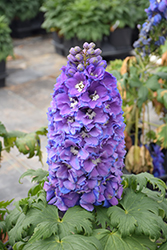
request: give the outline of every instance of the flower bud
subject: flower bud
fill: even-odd
[[[98,59],[95,57],[93,57],[89,59],[89,64],[97,64],[98,63]]]
[[[89,45],[86,41],[83,45],[84,50],[85,49],[88,49]]]
[[[82,61],[83,60],[83,56],[80,54],[76,54],[75,59],[76,57],[77,61]]]
[[[74,49],[76,52],[77,53],[78,53],[82,50],[81,49],[79,46],[75,46]]]
[[[88,49],[87,54],[89,55],[93,55],[95,51],[93,50],[95,49],[92,48]]]
[[[84,69],[84,65],[80,63],[77,68],[78,71],[83,71]]]
[[[95,46],[95,43],[91,42],[88,46],[88,48],[95,48],[96,44]]]
[[[95,55],[97,56],[101,54],[102,53],[101,48],[100,50],[99,48],[95,50]]]
[[[72,47],[69,51],[71,55],[76,55],[76,52],[74,48]]]
[[[73,55],[69,54],[67,57],[67,58],[70,62],[74,62],[75,63],[77,61],[75,57]]]

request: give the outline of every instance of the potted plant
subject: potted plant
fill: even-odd
[[[167,128],[166,111],[167,106],[166,102],[167,80],[167,74],[166,67],[160,66],[155,63],[150,56],[154,56],[157,60],[162,54],[161,50],[162,48],[161,44],[164,44],[166,31],[166,18],[163,13],[163,9],[159,10],[159,5],[157,2],[153,10],[149,8],[147,9],[148,15],[147,21],[142,25],[138,40],[133,44],[136,49],[136,56],[127,58],[122,62],[120,61],[115,64],[111,62],[110,71],[112,73],[119,79],[119,85],[120,93],[122,93],[123,103],[123,107],[126,125],[125,134],[127,142],[131,141],[127,148],[129,151],[126,157],[125,164],[126,168],[131,172],[137,173],[144,171],[153,171],[155,175],[161,176],[165,174],[162,164],[163,160],[163,155],[161,155],[161,148],[167,148],[167,141],[166,132]],[[161,118],[161,125],[152,124],[150,120],[149,104],[151,103],[155,110]],[[142,134],[142,140],[139,142],[139,127]],[[132,132],[135,136],[134,146],[132,146]],[[156,20],[157,16],[161,19]],[[141,143],[143,146],[139,147]],[[158,161],[158,154],[160,158]],[[154,145],[155,141],[157,145]],[[142,162],[141,159],[145,159]],[[154,170],[153,169],[153,163],[154,165]]]
[[[4,0],[0,0],[2,1],[2,5],[1,7],[5,14],[6,12],[10,22],[10,27],[12,31],[11,35],[13,36],[11,37],[21,38],[32,35],[34,32],[34,34],[40,30],[41,30],[41,25],[43,21],[43,15],[44,14],[39,11],[40,7],[41,6],[43,1],[41,0],[30,1],[26,0],[25,1],[13,0],[8,2],[7,5],[8,8],[6,8],[6,3]],[[4,11],[3,5],[5,6],[5,10]]]
[[[64,53],[67,57],[70,46],[81,45],[85,41],[94,41],[98,46],[102,46],[107,37],[107,42],[110,46],[106,50],[105,46],[102,47],[103,55],[110,53],[119,53],[118,48],[120,51],[122,46],[124,51],[131,50],[131,36],[132,32],[126,27],[134,28],[139,21],[139,17],[138,13],[140,13],[140,18],[143,19],[143,15],[141,13],[146,5],[141,6],[142,1],[136,5],[136,2],[128,0],[123,1],[112,1],[106,0],[102,2],[93,0],[94,1],[86,0],[79,1],[75,0],[66,2],[62,1],[54,0],[50,0],[43,3],[41,10],[45,12],[45,20],[42,27],[50,31],[56,31],[57,37],[64,38],[64,44],[62,39],[59,42],[55,40],[55,45],[60,48],[63,55],[63,47],[65,51]],[[121,37],[121,41],[124,41],[124,44],[119,45],[120,41],[119,37],[115,44],[115,39],[110,37],[110,29],[114,30],[116,28],[115,23],[119,21],[118,27],[121,28],[125,28],[125,39]],[[125,42],[127,36],[129,37],[128,42],[128,48]],[[127,6],[131,6],[132,12],[130,12]],[[118,29],[114,33],[116,38]],[[69,44],[67,40],[70,40]]]
[[[11,32],[10,28],[9,28],[7,20],[5,16],[0,16],[0,87],[6,86],[5,85],[5,79],[7,74],[6,73],[6,59],[8,55],[12,55],[13,53],[13,45],[12,40],[10,36],[10,32]]]

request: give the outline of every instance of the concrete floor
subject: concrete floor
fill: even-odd
[[[0,88],[0,120],[6,127],[7,131],[18,130],[25,132],[32,132],[43,126],[47,126],[47,118],[46,113],[51,101],[51,95],[57,77],[60,73],[60,68],[66,64],[66,58],[56,54],[52,42],[52,37],[49,35],[45,35],[41,36],[33,37],[22,39],[13,39],[15,59],[7,60],[7,71],[8,75],[6,79],[6,85],[4,88]],[[25,155],[20,154],[16,148],[11,150],[10,154],[3,152],[0,173],[0,200],[9,200],[15,197],[16,201],[26,196],[29,189],[32,185],[29,177],[23,179],[23,184],[19,184],[18,180],[21,174],[25,172],[27,169],[31,168],[35,169],[41,167],[41,163],[38,161],[38,157],[33,157],[32,159],[28,159]],[[46,159],[46,153],[45,148],[47,143],[47,139],[44,135],[41,139],[41,146],[43,153],[43,160],[44,164],[43,168],[47,170]]]

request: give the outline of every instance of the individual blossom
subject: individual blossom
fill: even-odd
[[[100,55],[101,49],[95,49],[95,43],[84,43],[83,50],[77,46],[70,49],[67,65],[62,67],[62,73],[58,78],[54,88],[54,92],[52,96],[51,106],[48,109],[48,133],[47,156],[47,161],[49,172],[48,182],[45,183],[44,188],[46,191],[48,204],[53,204],[58,207],[61,211],[65,211],[70,207],[79,205],[89,211],[93,210],[95,206],[102,205],[106,207],[116,205],[121,197],[122,191],[121,179],[125,153],[124,146],[124,124],[122,114],[122,101],[117,88],[117,82],[115,77],[104,70],[107,64]]]

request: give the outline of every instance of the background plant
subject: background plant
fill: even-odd
[[[8,22],[5,16],[0,16],[0,61],[5,60],[6,60],[7,56],[9,55],[13,55],[13,45],[12,40],[10,36],[10,33],[11,31],[8,25]]]
[[[41,10],[45,12],[45,20],[42,27],[48,30],[55,30],[59,32],[59,35],[63,35],[65,38],[69,39],[75,37],[81,40],[93,41],[97,41],[102,39],[104,35],[109,35],[110,31],[110,27],[114,25],[117,20],[119,20],[119,27],[123,27],[128,26],[134,28],[137,23],[145,18],[144,8],[148,6],[143,0],[139,1],[123,0],[125,1],[116,0],[112,1],[106,0],[102,2],[98,0],[81,0],[83,1],[74,0],[66,2],[57,0],[48,0],[50,1],[45,1],[41,9]],[[131,6],[131,11],[129,11],[129,6]]]
[[[39,10],[43,2],[43,0],[23,0],[25,1],[17,0],[10,0],[6,1],[4,0],[0,0],[0,15],[5,15],[10,23],[13,19],[15,17],[20,19],[21,21],[28,20],[36,16],[39,12]]]

